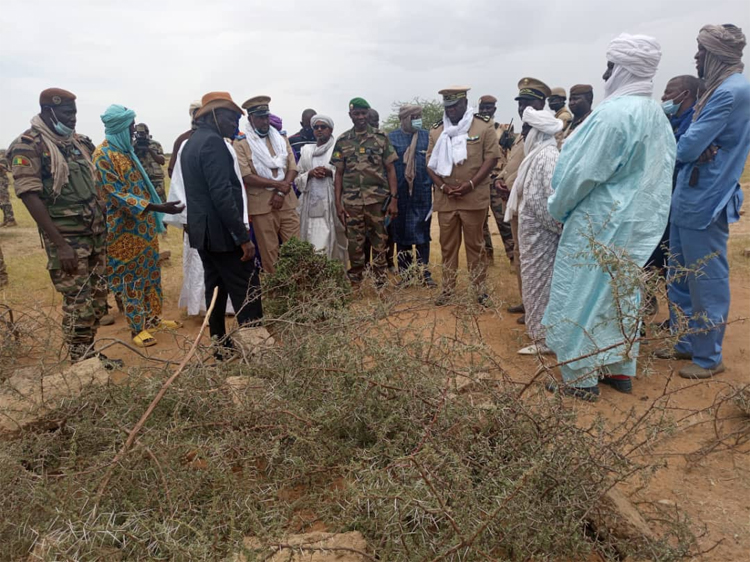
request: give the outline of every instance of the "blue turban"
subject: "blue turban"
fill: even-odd
[[[100,116],[105,128],[105,137],[111,147],[129,156],[139,171],[148,189],[152,203],[161,204],[162,202],[136,154],[132,145],[130,126],[135,120],[136,115],[134,111],[121,105],[113,104],[108,107],[105,113]],[[156,232],[161,233],[165,231],[162,213],[154,213],[156,224]]]

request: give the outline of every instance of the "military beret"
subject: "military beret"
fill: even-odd
[[[556,96],[558,97],[567,98],[567,95],[565,89],[561,87],[554,87],[556,88],[552,88],[550,93],[550,97]]]
[[[443,89],[437,93],[443,97],[443,107],[450,107],[458,103],[462,99],[467,98],[467,94],[470,89],[469,87],[461,86],[454,86]]]
[[[516,101],[524,99],[533,100],[543,100],[550,96],[551,92],[550,88],[542,81],[531,77],[521,78],[518,84],[519,94],[515,99]]]
[[[351,99],[349,103],[349,110],[360,109],[370,109],[371,107],[369,103],[365,99],[361,97],[356,97]]]
[[[58,88],[50,88],[42,91],[40,95],[40,106],[57,106],[76,101],[76,96],[72,93],[66,90]]]
[[[269,104],[271,100],[270,96],[260,95],[246,100],[242,105],[243,108],[247,110],[248,115],[265,116],[270,114]]]
[[[579,84],[571,87],[570,92],[571,96],[574,95],[589,93],[593,93],[593,89],[591,85]]]
[[[497,98],[491,95],[483,95],[478,100],[480,104],[484,103],[489,104],[496,104],[497,102]]]

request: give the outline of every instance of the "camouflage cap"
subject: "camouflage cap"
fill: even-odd
[[[41,91],[39,102],[41,106],[59,106],[65,104],[73,103],[76,99],[76,95],[64,89],[56,88],[49,88]]]
[[[550,88],[542,81],[531,77],[521,78],[518,84],[519,93],[515,100],[517,101],[525,99],[528,100],[545,100],[551,93]]]

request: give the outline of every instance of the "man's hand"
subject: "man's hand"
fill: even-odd
[[[510,191],[507,186],[503,179],[495,179],[495,185],[499,192],[501,199],[506,202],[508,201],[510,195]]]
[[[158,212],[171,215],[180,214],[185,208],[181,201],[174,201],[158,204],[150,203],[146,209],[147,211]]]
[[[64,272],[70,275],[77,273],[78,269],[78,259],[76,254],[72,247],[66,242],[64,244],[57,246],[57,252]]]
[[[699,156],[698,163],[704,163],[708,162],[713,161],[720,147],[712,144]]]
[[[398,202],[397,198],[391,198],[390,202],[387,209],[387,214],[393,219],[397,217],[398,215]]]
[[[276,188],[284,193],[285,195],[289,193],[292,189],[292,182],[285,180],[278,180]]]
[[[245,262],[253,260],[255,256],[256,252],[255,247],[251,240],[247,242],[242,244],[241,247],[243,251],[243,256],[241,257],[241,261]]]
[[[347,220],[349,216],[343,206],[338,204],[337,203],[336,208],[337,215],[342,224],[345,225],[347,224]]]
[[[274,193],[269,203],[272,209],[276,210],[280,210],[282,208],[284,201],[284,197],[278,194],[279,193]]]
[[[449,198],[457,198],[461,197],[472,190],[471,186],[468,182],[464,182],[457,186],[453,186],[448,193]]]

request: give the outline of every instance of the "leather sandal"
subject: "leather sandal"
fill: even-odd
[[[147,330],[142,330],[138,335],[134,336],[132,340],[135,345],[142,348],[151,346],[156,345],[157,341]]]

